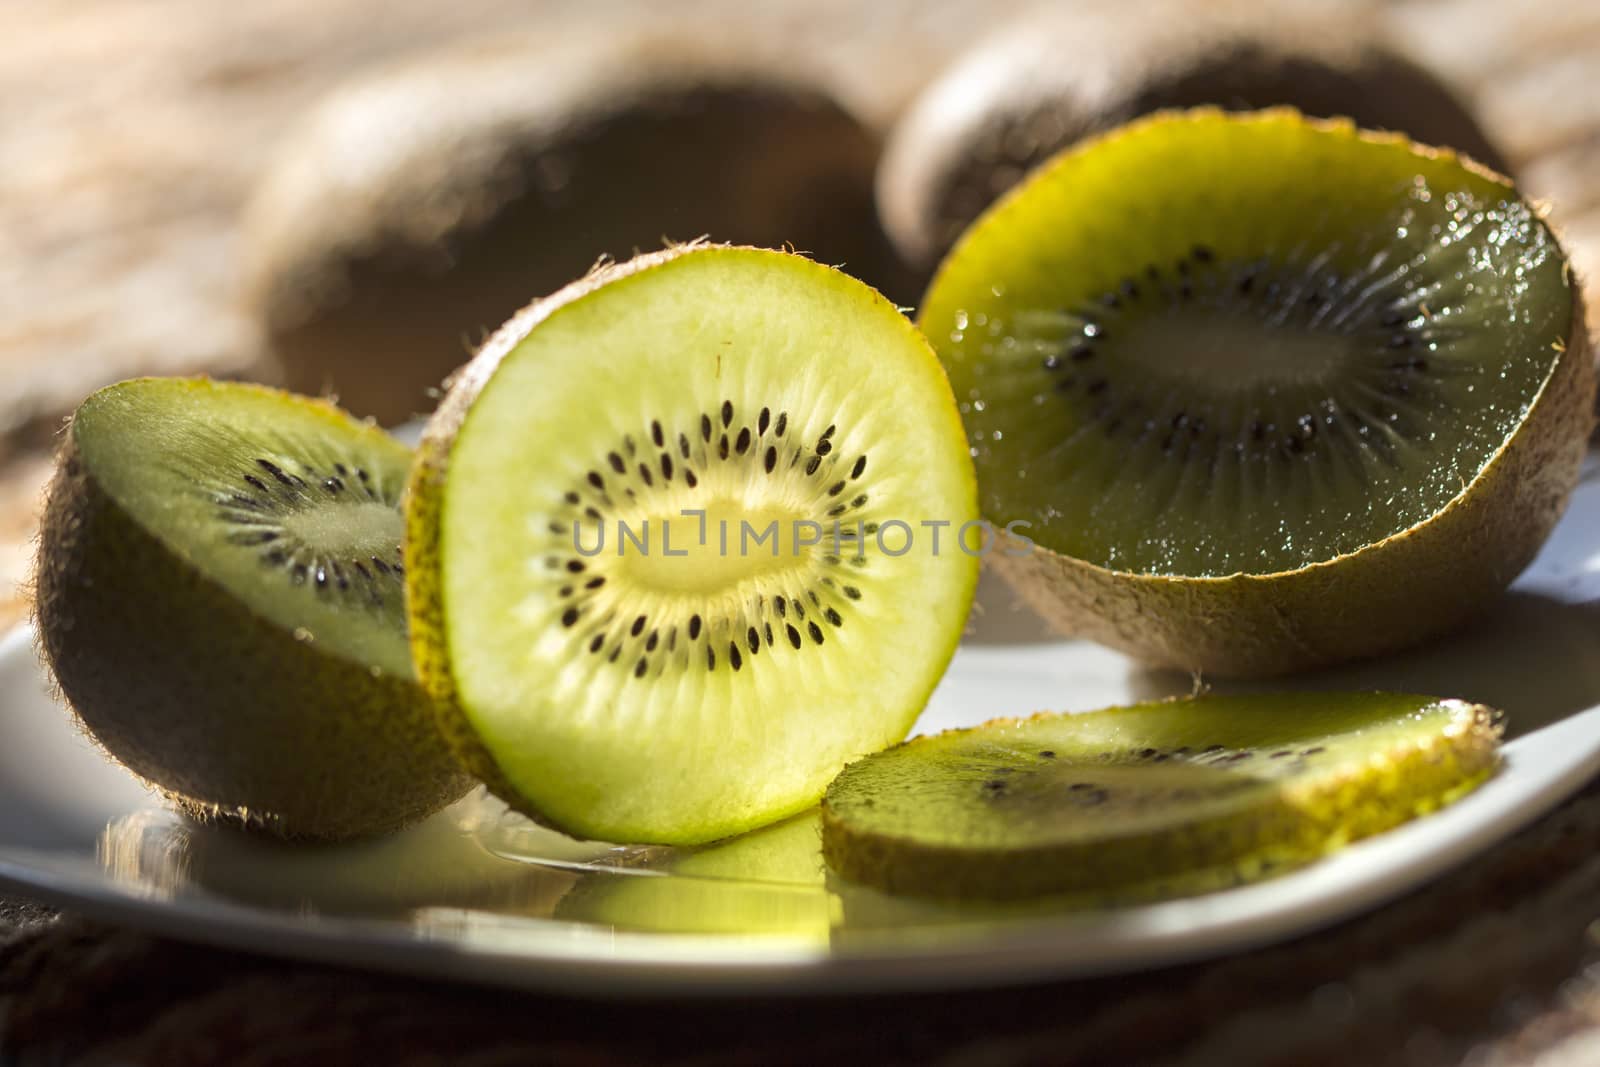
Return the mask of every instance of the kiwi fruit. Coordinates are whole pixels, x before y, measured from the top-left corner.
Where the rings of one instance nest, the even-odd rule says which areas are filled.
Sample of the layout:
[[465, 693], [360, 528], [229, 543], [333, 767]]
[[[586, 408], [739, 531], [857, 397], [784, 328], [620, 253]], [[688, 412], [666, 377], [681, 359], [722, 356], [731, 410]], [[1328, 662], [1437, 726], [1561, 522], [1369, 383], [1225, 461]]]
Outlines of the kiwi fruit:
[[924, 91], [891, 133], [880, 170], [878, 196], [885, 225], [906, 260], [931, 267], [984, 210], [1040, 163], [1074, 142], [1157, 110], [1214, 105], [1237, 111], [1289, 105], [1311, 116], [1350, 118], [1362, 127], [1399, 131], [1422, 143], [1449, 146], [1503, 172], [1506, 163], [1464, 103], [1434, 75], [1373, 35], [1351, 30], [1350, 13], [1341, 5], [1329, 16], [1288, 8], [1266, 15], [1258, 5], [1198, 9], [1186, 3], [1178, 11], [1143, 5], [1114, 12], [1079, 10], [1043, 17], [1036, 14], [983, 40]]
[[887, 288], [904, 300], [914, 296], [877, 217], [872, 190], [880, 137], [840, 103], [823, 79], [796, 65], [770, 63], [736, 48], [651, 30], [589, 38], [511, 38], [454, 47], [339, 89], [290, 139], [247, 211], [243, 296], [284, 385], [310, 394], [332, 389], [346, 408], [390, 422], [433, 407], [429, 393], [495, 327], [534, 296], [552, 292], [608, 255], [619, 258], [702, 236], [769, 247], [790, 245]]
[[954, 652], [976, 587], [976, 485], [956, 406], [941, 366], [924, 339], [887, 299], [841, 272], [784, 252], [696, 243], [603, 269], [518, 313], [465, 369], [425, 431], [408, 493], [406, 555], [413, 657], [464, 763], [515, 809], [575, 836], [633, 843], [699, 844], [761, 826], [811, 806], [844, 762], [903, 739]]
[[943, 898], [1018, 899], [1058, 893], [1148, 893], [1155, 884], [1171, 895], [1247, 881], [1312, 860], [1348, 842], [1377, 833], [1449, 803], [1484, 781], [1498, 764], [1499, 713], [1466, 702], [1397, 694], [1320, 693], [1201, 697], [1071, 714], [1043, 714], [921, 737], [850, 765], [828, 789], [822, 807], [822, 850], [829, 866], [845, 878], [894, 893]]
[[1579, 289], [1549, 226], [1506, 180], [1445, 152], [1284, 110], [1236, 115], [1200, 108], [1148, 117], [1063, 153], [984, 215], [940, 267], [918, 319], [947, 365], [969, 431], [985, 516], [1001, 531], [989, 558], [1035, 610], [1066, 632], [1094, 639], [1154, 664], [1235, 676], [1265, 676], [1393, 651], [1458, 625], [1492, 601], [1538, 552], [1576, 484], [1593, 418], [1594, 376]]
[[84, 400], [67, 429], [43, 513], [35, 580], [37, 637], [61, 690], [89, 734], [129, 770], [169, 795], [185, 813], [295, 838], [339, 839], [392, 830], [423, 817], [464, 793], [470, 784], [438, 732], [435, 710], [415, 679], [406, 644], [400, 496], [412, 457], [408, 448], [329, 405], [262, 387], [194, 379], [139, 379], [107, 387]]

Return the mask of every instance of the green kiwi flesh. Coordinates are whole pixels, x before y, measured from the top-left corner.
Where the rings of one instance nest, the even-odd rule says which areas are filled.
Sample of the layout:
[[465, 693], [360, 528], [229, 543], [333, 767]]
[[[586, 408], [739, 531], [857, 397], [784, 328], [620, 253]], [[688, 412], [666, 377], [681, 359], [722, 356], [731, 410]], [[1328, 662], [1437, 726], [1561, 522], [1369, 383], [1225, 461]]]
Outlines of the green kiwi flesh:
[[285, 385], [307, 393], [333, 390], [349, 409], [390, 422], [435, 407], [430, 391], [492, 330], [532, 296], [551, 293], [607, 255], [616, 258], [699, 237], [771, 247], [792, 246], [911, 299], [914, 294], [876, 217], [873, 192], [879, 137], [841, 104], [822, 79], [790, 65], [758, 63], [731, 49], [646, 30], [571, 40], [511, 38], [458, 46], [343, 88], [318, 108], [265, 179], [248, 213], [244, 295]]
[[1045, 714], [922, 737], [850, 765], [829, 787], [823, 805], [823, 853], [830, 867], [845, 878], [893, 893], [945, 898], [1018, 899], [1048, 894], [1173, 895], [1247, 881], [1306, 863], [1350, 841], [1378, 833], [1452, 802], [1480, 784], [1498, 766], [1498, 715], [1481, 706], [1421, 696], [1335, 693], [1211, 696], [1062, 715]]
[[1379, 38], [1352, 28], [1349, 12], [1310, 16], [1292, 6], [1268, 16], [1254, 3], [1246, 7], [1184, 5], [1166, 17], [1146, 5], [1116, 13], [1072, 11], [1053, 16], [1033, 14], [981, 41], [922, 93], [891, 133], [879, 173], [879, 208], [898, 248], [912, 262], [932, 266], [983, 211], [1040, 163], [1077, 141], [1159, 110], [1214, 105], [1236, 112], [1284, 105], [1316, 117], [1347, 117], [1363, 128], [1394, 130], [1424, 144], [1447, 146], [1503, 172], [1506, 163], [1464, 102], [1440, 79]]
[[337, 839], [391, 830], [419, 819], [463, 794], [470, 784], [439, 735], [431, 703], [415, 681], [406, 639], [399, 497], [410, 463], [410, 449], [329, 405], [260, 387], [184, 379], [139, 379], [104, 388], [83, 402], [68, 428], [44, 512], [36, 574], [36, 618], [40, 643], [65, 697], [91, 735], [128, 769], [166, 792], [189, 814], [252, 826], [280, 836]]
[[[506, 802], [550, 825], [583, 837], [646, 843], [699, 844], [768, 823], [812, 805], [844, 762], [904, 738], [952, 654], [970, 606], [978, 560], [957, 532], [978, 517], [972, 467], [949, 385], [931, 348], [892, 304], [856, 280], [791, 253], [697, 244], [650, 255], [599, 272], [526, 309], [498, 332], [459, 378], [426, 430], [408, 495], [407, 565], [414, 659], [465, 762]], [[927, 535], [926, 522], [949, 523], [940, 544]]]
[[1505, 180], [1436, 150], [1279, 110], [1235, 117], [1204, 109], [1151, 116], [1061, 155], [983, 216], [941, 266], [918, 320], [947, 365], [971, 439], [985, 516], [1034, 542], [994, 554], [998, 569], [1055, 624], [1157, 663], [1234, 675], [1271, 674], [1393, 650], [1459, 623], [1499, 593], [1537, 553], [1575, 484], [1592, 418], [1594, 382], [1581, 301], [1563, 253], [1544, 221]]

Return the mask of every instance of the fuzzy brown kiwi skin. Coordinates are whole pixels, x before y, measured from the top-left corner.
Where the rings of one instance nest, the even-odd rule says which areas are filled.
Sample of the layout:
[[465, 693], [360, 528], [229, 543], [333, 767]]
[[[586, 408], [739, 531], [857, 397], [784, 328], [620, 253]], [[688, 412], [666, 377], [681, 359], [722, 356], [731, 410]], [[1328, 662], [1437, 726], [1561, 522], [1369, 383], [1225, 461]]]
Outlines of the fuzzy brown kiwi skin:
[[1535, 557], [1563, 512], [1575, 486], [1594, 424], [1595, 375], [1581, 289], [1567, 272], [1572, 297], [1572, 331], [1562, 355], [1518, 430], [1456, 499], [1427, 521], [1349, 554], [1291, 571], [1218, 577], [1164, 577], [1114, 571], [1026, 544], [998, 528], [994, 567], [1034, 610], [1065, 634], [1092, 639], [1150, 664], [1229, 677], [1267, 677], [1395, 651], [1458, 627], [1485, 609]]
[[89, 734], [116, 760], [198, 819], [232, 824], [290, 839], [340, 840], [389, 832], [414, 822], [465, 794], [472, 784], [438, 736], [432, 705], [414, 679], [384, 674], [322, 650], [264, 619], [137, 523], [100, 487], [81, 461], [69, 429], [46, 497], [35, 576], [35, 619], [39, 643], [63, 695]]
[[[1087, 894], [1089, 900], [1104, 903], [1192, 894], [1224, 888], [1251, 879], [1231, 858], [1270, 850], [1277, 866], [1308, 862], [1322, 852], [1331, 833], [1352, 841], [1392, 829], [1418, 808], [1417, 798], [1449, 798], [1477, 785], [1498, 768], [1502, 714], [1481, 705], [1471, 705], [1461, 726], [1425, 745], [1409, 745], [1380, 767], [1366, 770], [1376, 780], [1352, 792], [1346, 778], [1297, 795], [1292, 803], [1266, 806], [1246, 820], [1229, 815], [1180, 825], [1155, 837], [1064, 844], [1053, 848], [1020, 850], [985, 846], [909, 847], [894, 838], [861, 830], [831, 804], [832, 788], [821, 804], [822, 853], [829, 868], [847, 880], [894, 894], [962, 900], [1006, 901], [1058, 894]], [[1022, 720], [1002, 719], [955, 733], [985, 730]], [[929, 744], [932, 735], [902, 742], [901, 749]]]
[[1312, 116], [1351, 118], [1358, 126], [1397, 130], [1422, 143], [1447, 146], [1504, 173], [1506, 161], [1465, 105], [1437, 77], [1379, 39], [1350, 29], [1350, 13], [1339, 10], [1337, 26], [1289, 7], [1268, 20], [1254, 3], [1245, 12], [1223, 8], [1198, 11], [1190, 4], [1164, 18], [1145, 5], [1115, 14], [1070, 13], [1030, 18], [980, 44], [921, 96], [891, 134], [877, 180], [880, 211], [901, 255], [914, 264], [932, 265], [982, 212], [1035, 166], [1071, 143], [1158, 110], [1213, 105], [1240, 111], [1286, 104]]
[[[242, 297], [284, 385], [307, 394], [332, 390], [349, 410], [390, 422], [433, 408], [430, 391], [470, 355], [470, 348], [533, 296], [551, 293], [598, 261], [697, 237], [770, 247], [791, 244], [824, 262], [841, 264], [905, 301], [921, 284], [900, 263], [876, 217], [873, 182], [880, 144], [878, 135], [842, 106], [818, 76], [746, 59], [739, 52], [649, 31], [599, 43], [510, 39], [457, 48], [354, 86], [329, 101], [268, 175], [247, 214]], [[351, 141], [382, 141], [372, 165], [350, 168]]]
[[438, 562], [441, 553], [442, 515], [451, 448], [472, 406], [502, 360], [537, 326], [555, 312], [610, 282], [668, 262], [689, 251], [720, 246], [694, 242], [639, 256], [624, 263], [602, 266], [547, 297], [527, 305], [490, 336], [470, 362], [451, 378], [447, 394], [429, 421], [418, 447], [405, 494], [406, 535], [404, 543], [408, 620], [412, 656], [420, 683], [434, 701], [439, 729], [462, 764], [495, 795], [514, 810], [541, 824], [551, 825], [539, 811], [526, 803], [476, 734], [462, 708], [447, 649], [448, 629]]

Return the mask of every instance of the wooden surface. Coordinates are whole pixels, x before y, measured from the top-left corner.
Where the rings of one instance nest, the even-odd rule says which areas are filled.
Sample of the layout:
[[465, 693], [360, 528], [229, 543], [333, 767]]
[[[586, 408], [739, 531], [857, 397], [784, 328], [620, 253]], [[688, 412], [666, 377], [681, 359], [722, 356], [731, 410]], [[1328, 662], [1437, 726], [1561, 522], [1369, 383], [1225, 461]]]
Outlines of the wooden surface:
[[[0, 906], [0, 1063], [622, 1063], [646, 1056], [701, 1063], [856, 1061], [877, 1052], [889, 1061], [953, 1063], [1600, 1064], [1600, 834], [1600, 792], [1592, 791], [1525, 835], [1415, 897], [1325, 935], [1227, 961], [1126, 980], [1074, 983], [1009, 994], [796, 1004], [618, 1007], [495, 994], [278, 963], [162, 942], [16, 904]], [[256, 358], [252, 329], [232, 303], [237, 217], [255, 178], [296, 116], [328, 88], [362, 70], [446, 40], [522, 27], [558, 33], [612, 19], [664, 17], [717, 32], [757, 22], [790, 48], [814, 52], [858, 108], [881, 124], [962, 44], [1029, 1], [797, 0], [787, 3], [711, 0], [656, 6], [641, 0], [399, 0], [260, 0], [246, 5], [190, 0], [37, 0], [0, 6], [0, 366], [10, 385], [0, 392], [0, 623], [20, 618], [36, 506], [54, 426], [88, 390], [139, 373], [245, 373]], [[1367, 11], [1474, 100], [1532, 195], [1545, 198], [1588, 278], [1600, 278], [1600, 92], [1600, 2], [1404, 0], [1388, 5], [1343, 5], [1353, 20]]]

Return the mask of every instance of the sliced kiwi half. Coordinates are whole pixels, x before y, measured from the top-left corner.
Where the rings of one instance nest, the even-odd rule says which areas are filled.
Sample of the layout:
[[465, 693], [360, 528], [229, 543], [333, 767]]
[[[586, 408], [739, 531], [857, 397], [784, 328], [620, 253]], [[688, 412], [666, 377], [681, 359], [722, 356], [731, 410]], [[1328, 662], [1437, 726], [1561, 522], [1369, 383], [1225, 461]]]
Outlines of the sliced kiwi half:
[[1564, 255], [1543, 219], [1505, 180], [1445, 153], [1284, 110], [1238, 115], [1206, 109], [1151, 116], [1059, 156], [982, 218], [941, 266], [919, 320], [947, 365], [969, 431], [986, 517], [1013, 533], [991, 557], [1029, 603], [1059, 626], [1161, 664], [1233, 675], [1266, 675], [1392, 650], [1454, 626], [1490, 601], [1533, 559], [1575, 486], [1591, 423], [1594, 379], [1580, 298]]
[[578, 836], [633, 842], [698, 844], [765, 824], [811, 805], [844, 762], [903, 738], [953, 653], [969, 608], [978, 569], [969, 523], [976, 521], [976, 491], [965, 439], [944, 372], [925, 341], [888, 301], [848, 276], [790, 253], [693, 244], [604, 269], [525, 310], [499, 331], [463, 373], [426, 430], [409, 492], [407, 556], [414, 658], [466, 763], [500, 796], [523, 812]]
[[389, 421], [434, 408], [433, 388], [492, 330], [534, 295], [549, 294], [606, 256], [619, 258], [699, 237], [773, 247], [787, 244], [912, 299], [897, 258], [876, 218], [873, 187], [880, 137], [839, 101], [825, 77], [799, 63], [763, 60], [731, 42], [655, 28], [628, 30], [613, 25], [602, 35], [517, 35], [453, 45], [343, 86], [311, 113], [265, 176], [248, 212], [243, 257], [244, 301], [286, 386], [311, 393], [332, 389], [345, 407]]
[[1456, 800], [1486, 779], [1498, 764], [1499, 714], [1476, 704], [1411, 695], [1318, 693], [1204, 697], [1074, 714], [1044, 714], [922, 737], [850, 765], [828, 789], [822, 808], [824, 856], [832, 869], [849, 879], [895, 893], [948, 898], [1003, 899], [1055, 894], [1178, 894], [1247, 881], [1312, 860], [1348, 842], [1380, 832]]
[[1298, 5], [1159, 4], [1089, 11], [1080, 6], [1053, 14], [1032, 13], [979, 41], [923, 92], [890, 134], [878, 180], [879, 207], [897, 247], [911, 262], [932, 266], [984, 210], [1036, 166], [1076, 141], [1161, 109], [1214, 105], [1236, 111], [1288, 105], [1312, 116], [1349, 118], [1362, 127], [1395, 130], [1425, 144], [1447, 146], [1504, 171], [1505, 162], [1464, 101], [1443, 81], [1382, 38], [1354, 28], [1348, 9], [1315, 14]]
[[90, 734], [119, 762], [168, 794], [189, 814], [247, 825], [286, 837], [344, 838], [389, 830], [415, 821], [463, 794], [470, 783], [439, 734], [432, 705], [415, 680], [406, 643], [400, 497], [410, 464], [411, 450], [330, 405], [261, 387], [190, 379], [140, 379], [104, 388], [83, 402], [68, 428], [44, 512], [36, 573], [38, 635], [61, 690]]

